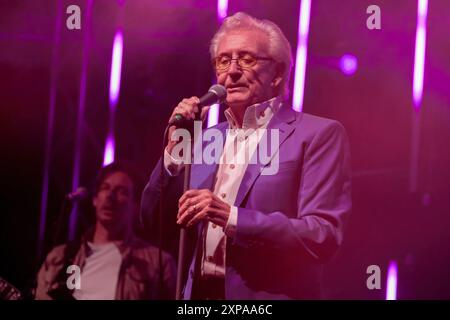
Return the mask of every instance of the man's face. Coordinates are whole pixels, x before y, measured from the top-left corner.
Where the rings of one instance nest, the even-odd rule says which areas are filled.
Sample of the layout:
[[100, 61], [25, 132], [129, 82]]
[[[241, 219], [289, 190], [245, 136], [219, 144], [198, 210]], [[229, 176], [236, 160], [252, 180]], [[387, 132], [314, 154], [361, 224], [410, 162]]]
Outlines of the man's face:
[[111, 228], [115, 230], [125, 227], [130, 223], [133, 212], [135, 208], [135, 204], [133, 196], [133, 183], [127, 174], [120, 172], [114, 172], [105, 178], [99, 188], [96, 195], [93, 200], [93, 204], [96, 210], [96, 217], [97, 221], [107, 228]]
[[[229, 68], [223, 71], [216, 70], [217, 79], [218, 83], [226, 87], [227, 91], [227, 96], [226, 101], [228, 106], [233, 107], [247, 107], [253, 104], [267, 100], [274, 96], [275, 88], [282, 79], [276, 74], [276, 63], [272, 60], [258, 60], [256, 64], [250, 68], [243, 68], [238, 65], [236, 60], [233, 60]], [[225, 34], [220, 41], [218, 45], [216, 58], [224, 55], [235, 59], [248, 53], [254, 57], [272, 58], [269, 54], [269, 41], [268, 37], [264, 32], [257, 29], [238, 29]]]

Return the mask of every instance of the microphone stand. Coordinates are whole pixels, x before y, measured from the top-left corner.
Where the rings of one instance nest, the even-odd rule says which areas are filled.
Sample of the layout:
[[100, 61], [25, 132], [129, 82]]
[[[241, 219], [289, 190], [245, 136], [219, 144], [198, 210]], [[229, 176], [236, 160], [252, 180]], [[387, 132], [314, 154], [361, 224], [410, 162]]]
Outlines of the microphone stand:
[[[187, 256], [187, 240], [188, 236], [186, 228], [181, 227], [179, 237], [178, 266], [177, 272], [176, 295], [176, 300], [182, 300], [183, 279], [185, 279], [185, 268]], [[180, 121], [180, 127], [185, 128], [190, 132], [190, 154], [183, 157], [188, 161], [184, 163], [184, 171], [183, 194], [189, 189], [191, 176], [191, 166], [193, 158], [195, 139], [199, 137], [194, 136], [194, 126], [195, 121], [202, 121], [200, 118], [200, 112], [198, 112], [195, 117], [194, 121], [186, 121], [184, 122]], [[200, 100], [204, 99], [203, 103], [211, 102], [206, 99], [214, 99], [214, 101], [223, 100], [226, 95], [226, 90], [223, 86], [215, 85], [219, 87], [215, 90], [224, 91], [219, 94], [215, 91], [210, 89], [207, 95], [203, 96]], [[160, 233], [159, 244], [162, 245], [162, 214], [163, 186], [160, 202]], [[163, 162], [164, 157], [165, 143], [163, 143], [163, 148], [161, 166], [161, 176], [163, 176], [164, 165]], [[169, 123], [166, 128], [164, 135], [164, 139], [169, 139], [171, 138], [166, 136], [172, 123]], [[159, 259], [161, 263], [161, 251]], [[160, 276], [160, 288], [161, 284], [161, 274]]]
[[[180, 229], [178, 259], [177, 277], [176, 290], [176, 300], [182, 300], [183, 280], [185, 277], [185, 270], [188, 270], [184, 266], [188, 263], [187, 258], [187, 244], [188, 232], [185, 227], [181, 227]], [[195, 118], [195, 120], [189, 123], [188, 130], [190, 134], [190, 151], [186, 158], [185, 156], [184, 170], [183, 191], [183, 195], [190, 188], [191, 172], [191, 166], [193, 158], [194, 146], [194, 142], [196, 138], [194, 135], [194, 127], [195, 121], [201, 121], [199, 112]]]
[[[164, 163], [165, 139], [170, 139], [167, 135], [170, 126], [178, 122], [177, 126], [186, 128], [186, 125], [190, 133], [190, 146], [191, 146], [188, 163], [184, 163], [184, 174], [183, 193], [189, 190], [191, 165], [193, 157], [194, 147], [194, 142], [197, 137], [193, 137], [194, 133], [194, 123], [196, 119], [201, 121], [200, 117], [201, 111], [196, 113], [194, 122], [188, 121], [183, 121], [183, 117], [180, 115], [175, 115], [175, 122], [170, 121], [165, 130], [163, 140], [163, 145], [161, 165], [161, 178], [164, 177]], [[180, 230], [177, 277], [176, 290], [176, 300], [182, 300], [181, 296], [183, 283], [182, 282], [185, 277], [184, 272], [184, 267], [186, 263], [187, 253], [186, 255], [187, 231], [183, 226]], [[216, 84], [209, 89], [208, 93], [203, 96], [199, 99], [198, 107], [210, 105], [218, 101], [224, 101], [227, 93], [226, 88], [221, 85]], [[159, 286], [162, 291], [162, 254], [161, 249], [162, 243], [163, 217], [163, 207], [162, 203], [164, 199], [164, 186], [162, 182], [159, 207], [159, 255], [160, 275]]]
[[[184, 272], [186, 263], [187, 253], [186, 255], [187, 231], [183, 226], [180, 230], [179, 244], [178, 261], [177, 277], [176, 290], [176, 300], [182, 300], [183, 279], [185, 278]], [[184, 174], [183, 193], [189, 190], [190, 180], [191, 162], [190, 162], [186, 164], [185, 163]], [[192, 150], [192, 143], [193, 139], [191, 139], [191, 152]], [[192, 159], [192, 151], [191, 153], [191, 161]]]
[[[179, 236], [179, 244], [178, 259], [177, 272], [176, 291], [175, 300], [182, 300], [183, 280], [185, 277], [185, 267], [187, 260], [187, 238], [188, 234], [187, 229], [181, 226]], [[163, 211], [164, 190], [165, 186], [161, 185], [161, 192], [159, 204], [159, 235], [158, 240], [159, 250], [159, 291], [163, 293], [162, 250], [162, 246], [163, 238], [162, 240], [163, 222]], [[187, 160], [184, 164], [184, 170], [183, 193], [189, 190], [190, 182], [191, 165], [193, 157], [194, 144], [193, 133], [193, 122], [189, 124], [188, 129], [190, 133], [190, 138], [189, 142], [191, 146], [190, 154], [184, 158]], [[171, 123], [166, 128], [164, 133], [161, 166], [161, 177], [164, 177], [164, 160], [165, 144], [171, 137], [167, 137]]]
[[74, 206], [74, 203], [71, 201], [66, 197], [65, 197], [62, 203], [58, 217], [55, 224], [53, 225], [56, 227], [54, 231], [54, 235], [51, 243], [50, 244], [50, 250], [59, 244], [62, 239], [62, 238], [64, 234], [67, 230], [67, 221]]

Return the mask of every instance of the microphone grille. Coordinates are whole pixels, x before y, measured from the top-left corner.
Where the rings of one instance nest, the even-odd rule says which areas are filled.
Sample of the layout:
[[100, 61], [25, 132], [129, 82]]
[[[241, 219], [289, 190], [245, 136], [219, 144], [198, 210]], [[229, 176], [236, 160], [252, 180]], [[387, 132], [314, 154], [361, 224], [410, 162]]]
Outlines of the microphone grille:
[[88, 196], [89, 192], [87, 188], [83, 187], [78, 187], [76, 191], [76, 193], [82, 195], [84, 197]]
[[216, 85], [211, 86], [209, 90], [207, 91], [214, 93], [218, 98], [221, 101], [225, 100], [226, 96], [227, 96], [227, 92], [225, 87], [219, 84], [214, 84]]
[[88, 197], [89, 195], [89, 191], [84, 187], [79, 187], [75, 190], [77, 191], [72, 192], [67, 195], [66, 194], [66, 198], [72, 201], [75, 201], [82, 200]]

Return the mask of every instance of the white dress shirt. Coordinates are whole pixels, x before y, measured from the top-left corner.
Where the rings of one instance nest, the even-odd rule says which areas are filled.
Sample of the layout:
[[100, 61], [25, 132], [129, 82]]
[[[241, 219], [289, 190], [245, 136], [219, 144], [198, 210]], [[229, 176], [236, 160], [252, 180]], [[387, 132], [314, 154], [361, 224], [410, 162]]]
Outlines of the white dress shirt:
[[[230, 108], [225, 111], [225, 115], [229, 124], [224, 147], [223, 152], [220, 158], [219, 166], [215, 180], [213, 193], [231, 206], [229, 218], [224, 229], [218, 227], [209, 221], [205, 224], [201, 271], [201, 276], [218, 277], [224, 277], [225, 273], [226, 249], [226, 236], [233, 237], [235, 233], [238, 216], [238, 210], [235, 204], [237, 194], [249, 161], [256, 149], [259, 142], [263, 135], [264, 131], [273, 115], [279, 110], [282, 101], [281, 97], [276, 97], [267, 101], [250, 106], [246, 109], [241, 129], [238, 124]], [[182, 161], [170, 155], [166, 150], [164, 158], [164, 165], [168, 173], [172, 176], [178, 175], [182, 167]]]

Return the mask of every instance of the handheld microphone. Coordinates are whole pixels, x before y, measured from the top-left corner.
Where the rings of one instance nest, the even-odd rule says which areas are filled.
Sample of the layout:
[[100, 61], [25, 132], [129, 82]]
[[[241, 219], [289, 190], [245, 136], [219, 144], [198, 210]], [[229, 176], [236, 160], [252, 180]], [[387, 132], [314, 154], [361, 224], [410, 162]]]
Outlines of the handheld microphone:
[[70, 193], [65, 196], [65, 199], [74, 202], [82, 200], [88, 197], [88, 190], [84, 187], [78, 187], [76, 191]]
[[[225, 100], [227, 95], [226, 88], [221, 85], [218, 84], [211, 86], [207, 93], [200, 98], [198, 105], [199, 110], [196, 114], [196, 119], [200, 119], [199, 118], [201, 111], [201, 107], [210, 105]], [[192, 121], [187, 119], [181, 114], [175, 114], [168, 124], [170, 126], [174, 125], [178, 127], [185, 127]]]

